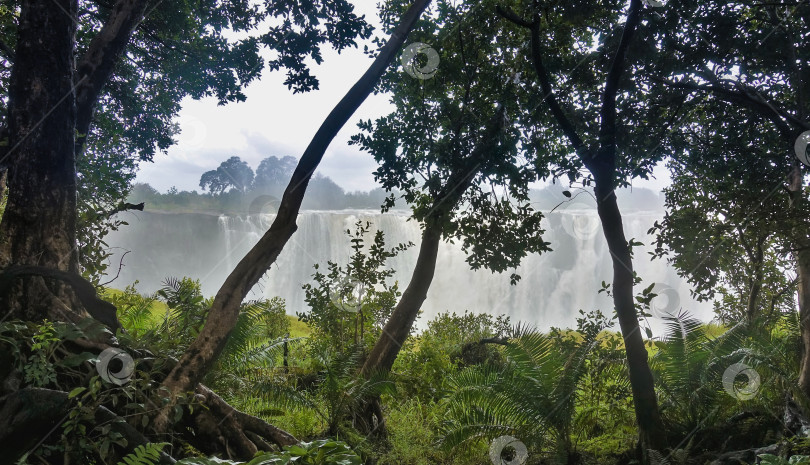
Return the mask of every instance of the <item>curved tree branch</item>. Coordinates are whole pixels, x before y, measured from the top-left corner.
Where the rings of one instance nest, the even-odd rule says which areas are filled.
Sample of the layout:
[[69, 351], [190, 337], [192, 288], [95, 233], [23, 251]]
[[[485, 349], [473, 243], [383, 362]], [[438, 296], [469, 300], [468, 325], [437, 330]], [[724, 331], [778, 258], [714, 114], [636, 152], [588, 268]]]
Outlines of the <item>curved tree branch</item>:
[[776, 107], [774, 103], [767, 100], [759, 93], [742, 88], [732, 89], [718, 83], [712, 84], [701, 84], [691, 81], [673, 81], [653, 76], [653, 80], [675, 88], [697, 91], [707, 92], [724, 101], [741, 105], [755, 112], [774, 123], [781, 133], [789, 137], [796, 130], [804, 131], [810, 129], [810, 123], [805, 122]]
[[90, 126], [93, 114], [101, 91], [112, 74], [115, 65], [125, 50], [135, 29], [143, 19], [147, 4], [147, 0], [118, 0], [113, 7], [109, 17], [99, 32], [91, 41], [87, 51], [78, 63], [77, 68], [76, 107], [77, 111], [76, 130], [76, 154], [80, 153], [84, 146]]
[[541, 51], [540, 26], [538, 17], [532, 23], [522, 18], [511, 9], [498, 6], [496, 10], [502, 17], [519, 26], [529, 29], [531, 34], [531, 61], [534, 67], [540, 83], [544, 99], [561, 129], [580, 158], [584, 160], [591, 157], [582, 139], [577, 132], [574, 125], [568, 117], [559, 102], [552, 87], [548, 72], [544, 65]]

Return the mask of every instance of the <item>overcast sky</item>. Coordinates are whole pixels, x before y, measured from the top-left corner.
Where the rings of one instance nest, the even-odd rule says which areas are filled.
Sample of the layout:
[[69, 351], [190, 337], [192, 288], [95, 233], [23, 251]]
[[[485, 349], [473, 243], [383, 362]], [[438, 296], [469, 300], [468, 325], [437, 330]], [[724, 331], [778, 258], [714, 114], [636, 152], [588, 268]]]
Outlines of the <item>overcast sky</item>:
[[[153, 163], [142, 163], [136, 182], [147, 182], [162, 192], [174, 186], [181, 190], [199, 190], [199, 179], [203, 172], [213, 169], [230, 156], [238, 156], [255, 169], [264, 157], [289, 155], [299, 158], [322, 121], [341, 98], [370, 65], [371, 59], [362, 53], [362, 45], [358, 48], [348, 49], [339, 54], [331, 50], [324, 50], [324, 62], [320, 66], [312, 65], [313, 72], [320, 80], [320, 90], [294, 95], [283, 84], [285, 77], [283, 72], [265, 72], [261, 80], [253, 83], [244, 90], [248, 101], [219, 106], [214, 98], [199, 100], [185, 99], [178, 120], [181, 129], [177, 144], [169, 149], [168, 154], [157, 154]], [[386, 95], [371, 95], [363, 104], [334, 140], [322, 160], [318, 172], [331, 178], [347, 191], [371, 189], [377, 187], [372, 175], [376, 165], [371, 155], [347, 144], [350, 136], [358, 132], [356, 124], [361, 119], [373, 119], [391, 112], [393, 108]], [[360, 0], [355, 2], [357, 14], [364, 14], [372, 24], [378, 24], [375, 2]], [[667, 177], [663, 169], [656, 169], [658, 180], [650, 182], [634, 182], [635, 186], [659, 189], [666, 184]]]

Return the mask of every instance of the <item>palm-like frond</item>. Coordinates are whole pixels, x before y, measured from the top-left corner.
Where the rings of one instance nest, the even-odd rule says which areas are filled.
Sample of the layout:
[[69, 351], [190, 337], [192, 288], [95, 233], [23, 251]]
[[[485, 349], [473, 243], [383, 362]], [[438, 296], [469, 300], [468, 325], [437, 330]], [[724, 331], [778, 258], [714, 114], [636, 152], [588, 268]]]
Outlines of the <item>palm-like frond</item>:
[[597, 344], [596, 336], [580, 335], [562, 345], [551, 336], [534, 331], [521, 330], [514, 333], [519, 334], [503, 348], [508, 362], [501, 367], [475, 366], [463, 370], [450, 380], [452, 391], [447, 400], [447, 420], [444, 424], [442, 442], [445, 447], [456, 447], [472, 439], [483, 437], [490, 438], [508, 433], [519, 435], [521, 440], [536, 447], [545, 447], [547, 438], [552, 436], [559, 456], [566, 456], [571, 452], [570, 439], [571, 423], [575, 413], [579, 382], [585, 373], [588, 355]]

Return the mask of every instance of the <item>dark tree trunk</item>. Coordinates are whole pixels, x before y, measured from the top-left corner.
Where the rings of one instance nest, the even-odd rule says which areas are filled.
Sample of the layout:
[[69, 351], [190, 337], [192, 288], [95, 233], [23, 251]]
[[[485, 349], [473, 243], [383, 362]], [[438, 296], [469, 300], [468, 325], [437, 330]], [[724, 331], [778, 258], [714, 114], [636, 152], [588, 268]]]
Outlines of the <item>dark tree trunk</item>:
[[[800, 365], [799, 384], [801, 390], [808, 399], [810, 399], [810, 242], [808, 238], [806, 229], [800, 225], [794, 228], [793, 234], [796, 250], [795, 255], [796, 265], [795, 265], [798, 281], [797, 288], [800, 328], [802, 343], [802, 352]], [[802, 169], [798, 161], [794, 161], [794, 165], [789, 176], [788, 189], [790, 197], [790, 206], [793, 211], [800, 211], [804, 201]], [[803, 407], [807, 409], [808, 405]]]
[[648, 356], [641, 334], [634, 302], [633, 287], [634, 282], [631, 252], [623, 230], [622, 216], [615, 196], [617, 156], [616, 140], [617, 126], [616, 96], [619, 90], [619, 85], [627, 63], [627, 52], [640, 20], [641, 0], [631, 0], [621, 39], [605, 80], [600, 111], [599, 141], [598, 150], [594, 151], [585, 145], [576, 128], [557, 99], [542, 58], [541, 22], [538, 15], [531, 21], [523, 19], [511, 10], [500, 8], [497, 12], [510, 21], [531, 31], [531, 61], [536, 72], [545, 101], [563, 133], [580, 159], [593, 176], [600, 220], [611, 253], [614, 273], [613, 288], [613, 300], [624, 340], [636, 416], [638, 424], [641, 454], [644, 462], [648, 461], [648, 449], [665, 450], [667, 442], [657, 403], [652, 373], [649, 367]]
[[[8, 201], [0, 226], [0, 268], [10, 264], [37, 265], [64, 271], [78, 272], [76, 246], [76, 207], [75, 142], [76, 114], [74, 90], [73, 57], [76, 28], [74, 19], [77, 9], [77, 0], [27, 0], [22, 3], [18, 31], [18, 40], [9, 88], [9, 150], [7, 154], [8, 174]], [[62, 294], [61, 286], [45, 282], [42, 278], [32, 277], [21, 281], [8, 296], [3, 306], [13, 312], [16, 317], [28, 320], [41, 320], [52, 310], [48, 295]]]
[[810, 398], [810, 249], [808, 249], [808, 241], [804, 241], [802, 248], [797, 252], [796, 269], [798, 277], [798, 296], [800, 327], [803, 350], [801, 360], [800, 369], [799, 384], [802, 391], [809, 400]]
[[757, 312], [764, 276], [764, 243], [768, 236], [764, 236], [757, 239], [754, 250], [752, 254], [752, 258], [753, 276], [750, 278], [748, 299], [746, 311], [746, 318], [749, 323], [753, 321], [757, 316]]
[[[162, 385], [173, 395], [189, 391], [204, 377], [222, 350], [237, 320], [241, 303], [250, 290], [275, 261], [284, 246], [297, 229], [296, 220], [308, 183], [321, 160], [326, 149], [338, 132], [372, 91], [383, 74], [396, 56], [430, 0], [416, 0], [404, 15], [400, 23], [371, 66], [330, 113], [315, 135], [301, 158], [283, 195], [276, 218], [270, 228], [259, 241], [238, 264], [217, 293], [203, 329]], [[155, 419], [159, 428], [167, 428], [168, 407]]]
[[653, 376], [648, 364], [648, 354], [642, 336], [635, 307], [633, 288], [634, 284], [633, 267], [630, 249], [623, 230], [622, 216], [612, 186], [603, 187], [597, 177], [595, 192], [598, 200], [598, 212], [605, 237], [612, 257], [614, 278], [613, 283], [613, 300], [624, 341], [634, 405], [640, 436], [640, 443], [643, 448], [650, 448], [660, 451], [665, 450], [666, 440], [655, 393]]
[[434, 275], [439, 244], [441, 240], [441, 228], [430, 224], [425, 227], [423, 232], [419, 255], [409, 283], [383, 329], [382, 333], [369, 354], [362, 368], [362, 373], [367, 375], [375, 371], [390, 371], [401, 348], [408, 336], [419, 311], [426, 297]]

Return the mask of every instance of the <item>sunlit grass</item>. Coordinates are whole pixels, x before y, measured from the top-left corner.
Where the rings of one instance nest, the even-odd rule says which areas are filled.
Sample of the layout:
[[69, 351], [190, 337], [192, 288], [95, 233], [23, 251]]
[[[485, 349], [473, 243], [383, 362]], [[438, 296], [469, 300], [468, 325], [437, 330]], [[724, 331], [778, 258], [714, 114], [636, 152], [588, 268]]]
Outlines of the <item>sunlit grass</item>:
[[[290, 325], [290, 337], [309, 337], [311, 333], [311, 328], [304, 322], [298, 319], [298, 317], [293, 315], [286, 315]], [[155, 300], [151, 305], [150, 310], [151, 314], [150, 323], [156, 325], [162, 322], [168, 309], [167, 305], [163, 302]], [[105, 299], [123, 294], [122, 290], [111, 288], [105, 288], [101, 293], [101, 298]]]

